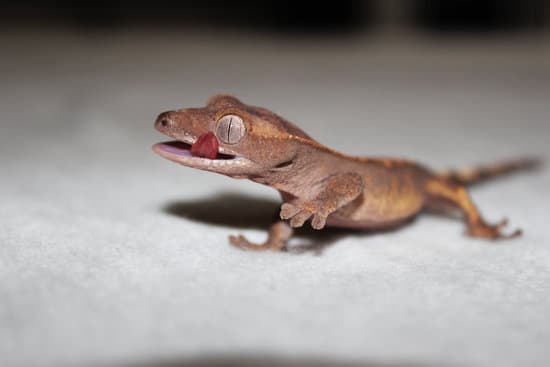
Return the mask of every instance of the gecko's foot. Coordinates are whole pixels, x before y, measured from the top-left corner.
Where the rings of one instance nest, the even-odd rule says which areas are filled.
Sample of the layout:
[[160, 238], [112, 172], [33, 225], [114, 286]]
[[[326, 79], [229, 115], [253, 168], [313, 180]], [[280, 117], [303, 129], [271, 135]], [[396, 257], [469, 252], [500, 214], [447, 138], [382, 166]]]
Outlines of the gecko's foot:
[[271, 243], [267, 242], [263, 244], [259, 244], [251, 242], [242, 235], [234, 236], [229, 236], [229, 241], [231, 245], [242, 250], [279, 250], [282, 248], [278, 248]]
[[230, 244], [242, 250], [267, 250], [280, 251], [286, 248], [286, 245], [293, 233], [292, 229], [285, 221], [279, 221], [274, 223], [270, 227], [268, 237], [265, 243], [259, 244], [251, 242], [241, 235], [235, 236], [229, 236], [229, 240]]
[[315, 202], [302, 202], [293, 204], [288, 203], [284, 203], [281, 207], [280, 217], [284, 220], [290, 219], [290, 226], [294, 228], [301, 227], [306, 221], [312, 217], [311, 222], [311, 226], [316, 230], [322, 229], [325, 225], [327, 216], [320, 209], [320, 205]]
[[473, 237], [489, 239], [495, 240], [502, 239], [508, 239], [515, 238], [521, 235], [522, 233], [521, 229], [516, 230], [512, 233], [506, 234], [501, 231], [508, 223], [508, 220], [505, 218], [498, 223], [494, 225], [490, 225], [484, 222], [478, 222], [470, 225], [467, 232], [468, 235]]

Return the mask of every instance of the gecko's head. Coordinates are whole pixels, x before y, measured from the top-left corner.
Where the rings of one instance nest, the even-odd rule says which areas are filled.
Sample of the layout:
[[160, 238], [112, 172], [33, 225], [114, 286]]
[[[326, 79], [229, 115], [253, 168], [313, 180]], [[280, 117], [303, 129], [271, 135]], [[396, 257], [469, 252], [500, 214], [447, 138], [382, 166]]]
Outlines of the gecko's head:
[[296, 153], [296, 138], [310, 139], [307, 135], [293, 125], [271, 112], [261, 108], [245, 105], [236, 98], [226, 95], [218, 95], [209, 99], [205, 108], [191, 108], [165, 112], [159, 115], [155, 123], [155, 129], [177, 140], [175, 141], [155, 144], [152, 149], [163, 157], [186, 166], [215, 172], [234, 177], [246, 177], [257, 176], [269, 170], [282, 169], [291, 165]]

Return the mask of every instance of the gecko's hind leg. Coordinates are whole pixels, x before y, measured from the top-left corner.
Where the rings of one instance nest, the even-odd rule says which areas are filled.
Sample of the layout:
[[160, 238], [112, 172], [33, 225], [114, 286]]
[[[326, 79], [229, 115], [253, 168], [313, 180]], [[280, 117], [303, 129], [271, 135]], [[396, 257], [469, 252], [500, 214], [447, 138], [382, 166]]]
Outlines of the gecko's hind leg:
[[258, 244], [250, 242], [243, 235], [233, 236], [229, 236], [230, 243], [234, 246], [244, 250], [270, 250], [279, 251], [284, 249], [292, 235], [293, 231], [289, 224], [283, 221], [277, 221], [270, 226], [267, 241], [262, 244]]
[[500, 230], [508, 224], [506, 218], [494, 225], [489, 224], [484, 220], [468, 194], [467, 189], [463, 186], [454, 184], [444, 180], [438, 179], [433, 179], [426, 184], [426, 191], [428, 195], [427, 204], [430, 207], [430, 200], [434, 203], [443, 200], [449, 204], [461, 210], [464, 214], [467, 227], [467, 232], [468, 236], [497, 240], [495, 239], [513, 238], [521, 235], [521, 230], [517, 230], [507, 235]]

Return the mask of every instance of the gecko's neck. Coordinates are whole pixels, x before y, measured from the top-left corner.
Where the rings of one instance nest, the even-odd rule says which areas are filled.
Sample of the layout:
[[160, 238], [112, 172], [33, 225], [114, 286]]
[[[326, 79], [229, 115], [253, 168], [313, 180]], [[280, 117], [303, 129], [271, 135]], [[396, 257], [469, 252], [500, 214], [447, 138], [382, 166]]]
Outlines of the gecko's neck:
[[[321, 180], [350, 164], [340, 157], [322, 152], [313, 153], [301, 150], [292, 161], [287, 164], [268, 169], [259, 174], [249, 177], [252, 181], [269, 186], [279, 191], [298, 197], [308, 197], [314, 190]], [[321, 153], [322, 157], [318, 154]]]

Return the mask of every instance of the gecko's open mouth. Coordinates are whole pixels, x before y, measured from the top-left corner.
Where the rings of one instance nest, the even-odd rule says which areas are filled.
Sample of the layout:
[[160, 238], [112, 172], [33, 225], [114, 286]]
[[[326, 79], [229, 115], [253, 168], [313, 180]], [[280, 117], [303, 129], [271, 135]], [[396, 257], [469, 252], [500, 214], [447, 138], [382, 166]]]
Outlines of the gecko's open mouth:
[[204, 156], [198, 155], [193, 152], [193, 145], [188, 143], [175, 140], [177, 141], [170, 141], [166, 142], [158, 143], [153, 146], [153, 150], [157, 153], [168, 158], [167, 154], [172, 155], [183, 157], [192, 158], [203, 158], [217, 160], [229, 160], [237, 158], [235, 155], [219, 152], [219, 148], [217, 152], [207, 152], [209, 156]]
[[153, 151], [162, 157], [185, 166], [205, 170], [212, 171], [237, 177], [243, 172], [248, 172], [256, 167], [255, 163], [244, 157], [220, 145], [215, 135], [211, 132], [207, 132], [198, 137], [191, 136], [190, 134], [185, 134], [181, 137], [171, 136], [179, 140], [159, 143], [152, 146]]
[[230, 154], [221, 147], [217, 138], [212, 132], [207, 132], [196, 138], [190, 136], [186, 136], [186, 139], [156, 144], [153, 148], [155, 152], [166, 158], [174, 160], [173, 154], [177, 157], [184, 157], [188, 159], [198, 158], [202, 158], [210, 160], [230, 160], [236, 158], [236, 155]]

